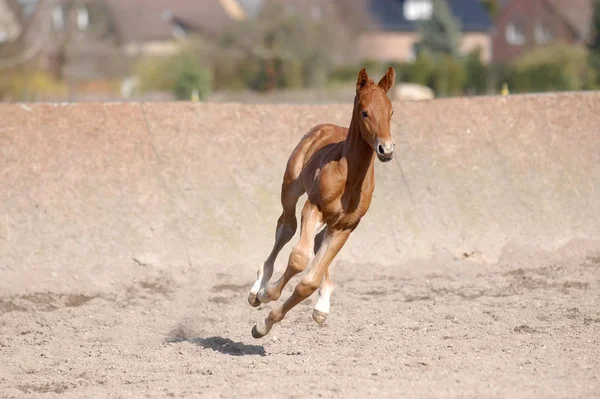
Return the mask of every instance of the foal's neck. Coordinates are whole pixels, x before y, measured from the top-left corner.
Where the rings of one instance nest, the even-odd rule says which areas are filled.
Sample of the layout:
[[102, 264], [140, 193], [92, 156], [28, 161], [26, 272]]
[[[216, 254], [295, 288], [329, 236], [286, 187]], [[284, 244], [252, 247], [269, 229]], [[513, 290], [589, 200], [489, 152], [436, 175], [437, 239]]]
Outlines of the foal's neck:
[[373, 178], [374, 158], [375, 154], [371, 146], [364, 139], [360, 130], [359, 117], [356, 105], [353, 110], [352, 119], [349, 128], [348, 134], [344, 144], [343, 153], [343, 157], [346, 159], [348, 168], [347, 175], [346, 187], [355, 190], [361, 189], [365, 180]]

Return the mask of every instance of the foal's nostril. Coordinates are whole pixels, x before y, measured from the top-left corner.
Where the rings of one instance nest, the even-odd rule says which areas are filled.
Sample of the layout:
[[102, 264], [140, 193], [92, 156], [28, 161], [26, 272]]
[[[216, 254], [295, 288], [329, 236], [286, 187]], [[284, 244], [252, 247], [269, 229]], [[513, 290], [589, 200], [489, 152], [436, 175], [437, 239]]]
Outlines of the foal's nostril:
[[382, 144], [379, 144], [377, 148], [377, 152], [381, 155], [385, 155], [384, 148]]

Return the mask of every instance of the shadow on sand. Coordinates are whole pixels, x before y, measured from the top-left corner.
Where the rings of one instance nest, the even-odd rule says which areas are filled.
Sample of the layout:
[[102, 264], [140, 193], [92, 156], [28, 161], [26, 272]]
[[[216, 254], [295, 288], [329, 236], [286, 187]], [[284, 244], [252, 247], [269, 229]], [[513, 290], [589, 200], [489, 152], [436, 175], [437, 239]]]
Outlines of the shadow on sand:
[[206, 338], [194, 337], [196, 338], [188, 337], [183, 334], [174, 334], [165, 340], [165, 342], [170, 343], [187, 342], [195, 344], [203, 348], [208, 349], [224, 354], [234, 356], [242, 356], [253, 355], [266, 356], [265, 348], [261, 345], [249, 345], [239, 342], [235, 342], [230, 339], [216, 336]]

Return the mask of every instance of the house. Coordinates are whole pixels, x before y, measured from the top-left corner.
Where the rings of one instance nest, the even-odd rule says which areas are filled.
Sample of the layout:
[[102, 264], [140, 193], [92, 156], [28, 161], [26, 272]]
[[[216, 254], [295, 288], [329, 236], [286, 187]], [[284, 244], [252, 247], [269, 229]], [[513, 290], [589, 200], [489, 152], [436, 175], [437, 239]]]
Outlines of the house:
[[237, 0], [196, 1], [182, 0], [102, 0], [110, 10], [120, 35], [125, 53], [130, 56], [139, 55], [161, 55], [171, 53], [177, 49], [177, 41], [193, 34], [198, 35], [210, 40], [216, 39], [229, 24], [246, 18], [245, 10]]
[[[81, 92], [81, 86], [85, 85], [93, 91], [107, 92], [117, 81], [128, 75], [134, 62], [141, 56], [163, 56], [171, 54], [178, 50], [180, 40], [192, 35], [198, 35], [213, 41], [232, 22], [246, 18], [246, 10], [238, 0], [195, 1], [183, 0], [0, 0], [0, 41], [14, 40], [14, 36], [19, 36], [21, 54], [16, 54], [15, 59], [30, 63], [34, 62]], [[20, 25], [14, 22], [20, 18], [11, 17], [17, 5], [17, 13], [26, 24]], [[13, 12], [9, 12], [6, 4], [11, 4]], [[5, 47], [0, 42], [0, 50]], [[3, 58], [0, 51], [0, 63]]]
[[591, 17], [593, 12], [591, 0], [508, 0], [501, 9], [496, 21], [496, 29], [492, 38], [493, 54], [493, 61], [499, 63], [507, 62], [529, 51], [534, 47], [559, 42], [575, 44], [584, 42], [590, 38], [592, 27]]
[[[406, 62], [412, 61], [416, 55], [416, 48], [420, 38], [418, 27], [419, 23], [430, 18], [432, 14], [433, 6], [432, 0], [366, 0], [361, 6], [369, 15], [369, 23], [365, 32], [361, 34], [357, 48], [360, 58], [387, 62], [391, 61]], [[462, 52], [468, 52], [480, 47], [482, 51], [481, 57], [483, 62], [489, 62], [491, 58], [491, 38], [492, 22], [484, 6], [477, 0], [446, 0], [453, 14], [460, 22], [462, 29], [462, 39], [461, 48]]]
[[16, 41], [19, 37], [21, 33], [21, 26], [17, 12], [15, 12], [14, 3], [9, 0], [0, 0], [0, 45]]
[[4, 69], [13, 66], [15, 57], [19, 53], [22, 46], [22, 39], [23, 25], [19, 7], [15, 0], [0, 0], [0, 68]]

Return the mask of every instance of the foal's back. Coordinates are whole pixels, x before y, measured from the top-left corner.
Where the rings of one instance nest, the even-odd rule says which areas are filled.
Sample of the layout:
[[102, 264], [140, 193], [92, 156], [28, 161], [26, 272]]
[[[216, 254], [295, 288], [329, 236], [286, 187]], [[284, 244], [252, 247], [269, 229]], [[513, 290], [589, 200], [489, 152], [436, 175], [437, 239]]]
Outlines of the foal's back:
[[306, 191], [310, 193], [310, 185], [317, 172], [330, 162], [336, 162], [340, 160], [342, 156], [343, 146], [348, 133], [348, 128], [343, 127], [331, 124], [321, 124], [312, 128], [300, 141], [292, 153], [288, 161], [284, 181], [295, 181], [300, 179]]

